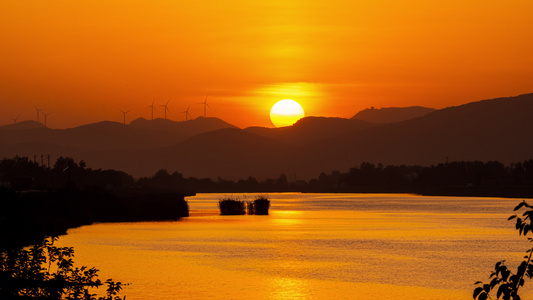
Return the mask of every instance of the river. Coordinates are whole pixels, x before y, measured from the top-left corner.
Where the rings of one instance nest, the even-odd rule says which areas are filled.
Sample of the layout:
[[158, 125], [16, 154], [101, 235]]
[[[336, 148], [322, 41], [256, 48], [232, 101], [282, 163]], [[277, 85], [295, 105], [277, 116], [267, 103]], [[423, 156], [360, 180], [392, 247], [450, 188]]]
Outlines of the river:
[[[185, 199], [189, 202], [191, 216], [175, 222], [105, 223], [72, 229], [57, 242], [61, 245], [74, 247], [76, 264], [98, 267], [101, 279], [112, 278], [127, 284], [121, 294], [126, 295], [128, 300], [147, 299], [472, 299], [473, 283], [479, 280], [486, 281], [496, 262], [505, 259], [510, 267], [515, 268], [530, 245], [525, 238], [519, 237], [513, 222], [507, 220], [521, 199], [454, 197], [435, 197], [404, 194], [322, 194], [278, 193], [268, 195], [272, 205], [268, 216], [218, 216], [217, 201], [228, 196], [252, 199], [255, 194], [200, 194]], [[533, 289], [524, 289], [522, 295], [531, 296]]]

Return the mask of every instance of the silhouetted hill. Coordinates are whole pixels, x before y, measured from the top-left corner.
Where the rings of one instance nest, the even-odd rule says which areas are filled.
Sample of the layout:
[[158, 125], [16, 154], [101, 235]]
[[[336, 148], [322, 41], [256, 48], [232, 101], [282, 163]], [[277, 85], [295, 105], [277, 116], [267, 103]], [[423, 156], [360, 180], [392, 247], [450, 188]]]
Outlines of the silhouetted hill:
[[136, 128], [162, 132], [170, 134], [174, 137], [178, 137], [182, 140], [193, 136], [199, 134], [224, 128], [238, 128], [218, 118], [210, 117], [198, 117], [191, 120], [178, 122], [160, 118], [149, 121], [143, 118], [139, 118], [131, 122], [128, 126]]
[[284, 157], [291, 151], [289, 146], [268, 138], [253, 134], [237, 128], [227, 128], [197, 135], [170, 147], [163, 147], [140, 151], [128, 150], [117, 153], [106, 153], [114, 157], [113, 161], [109, 161], [107, 167], [122, 170], [135, 176], [154, 174], [157, 170], [164, 169], [171, 171], [176, 170], [188, 177], [191, 176], [203, 178], [207, 177], [216, 178], [220, 176], [231, 179], [245, 178], [249, 176], [279, 176], [280, 172], [284, 170], [284, 164], [288, 157]]
[[56, 145], [60, 147], [70, 147], [93, 150], [102, 149], [127, 148], [140, 148], [169, 145], [173, 143], [177, 143], [180, 140], [168, 141], [167, 135], [157, 132], [150, 131], [142, 129], [137, 129], [115, 122], [104, 121], [74, 128], [64, 129], [52, 129], [44, 127], [20, 130], [8, 130], [0, 131], [0, 139], [4, 142], [11, 145], [15, 145], [23, 143], [34, 143], [39, 142]]
[[303, 144], [324, 138], [348, 133], [369, 128], [375, 126], [375, 124], [353, 119], [336, 118], [316, 117], [306, 117], [301, 119], [292, 126], [277, 128], [251, 127], [244, 129], [248, 132], [267, 137], [290, 144], [296, 145]]
[[[178, 122], [160, 119], [149, 121], [142, 119], [138, 119], [126, 126], [117, 122], [104, 121], [67, 129], [50, 129], [37, 122], [28, 121], [0, 127], [0, 142], [13, 146], [23, 143], [34, 143], [38, 142], [52, 144], [61, 147], [75, 148], [93, 150], [116, 149], [139, 149], [169, 146], [173, 145], [197, 134], [222, 128], [235, 127], [217, 118], [201, 118], [183, 122]], [[8, 130], [3, 130], [6, 126]], [[17, 128], [15, 130], [9, 128]]]
[[47, 127], [43, 124], [35, 121], [22, 121], [17, 123], [13, 124], [4, 125], [0, 126], [0, 130], [23, 130], [39, 128], [43, 128]]
[[328, 166], [325, 170], [344, 169], [350, 165], [357, 165], [364, 161], [387, 164], [413, 164], [428, 165], [444, 162], [448, 159], [457, 161], [496, 160], [506, 163], [522, 161], [533, 157], [533, 119], [530, 114], [533, 109], [533, 93], [519, 96], [480, 101], [436, 111], [422, 117], [401, 122], [379, 126], [310, 144], [305, 148], [314, 149], [311, 153], [303, 151], [302, 162], [295, 167], [308, 172], [319, 172], [321, 167], [309, 168], [303, 161], [312, 160], [319, 166]]
[[374, 123], [381, 123], [381, 124], [398, 122], [415, 118], [423, 116], [431, 112], [435, 111], [436, 109], [417, 106], [413, 106], [411, 107], [393, 107], [376, 109], [372, 108], [363, 110], [354, 115], [351, 119], [355, 119], [369, 122]]
[[187, 176], [216, 178], [220, 176], [231, 179], [243, 179], [258, 174], [262, 177], [277, 177], [284, 169], [284, 162], [290, 158], [290, 147], [283, 143], [277, 142], [269, 138], [253, 134], [240, 129], [228, 128], [198, 135], [169, 148], [156, 151], [156, 156], [162, 159], [160, 163], [184, 172]]
[[[69, 156], [79, 160], [86, 160], [91, 167], [98, 168], [115, 168], [119, 166], [128, 165], [122, 169], [130, 171], [136, 176], [149, 174], [143, 170], [153, 170], [150, 155], [145, 156], [145, 150], [171, 146], [199, 133], [226, 127], [234, 128], [234, 126], [216, 118], [199, 118], [183, 122], [178, 122], [160, 119], [150, 121], [139, 119], [126, 126], [120, 123], [106, 121], [65, 129], [50, 129], [39, 123], [29, 121], [30, 126], [22, 126], [14, 127], [15, 124], [0, 127], [0, 157], [27, 156], [31, 158], [36, 156], [39, 162], [41, 154], [46, 155], [50, 154], [52, 162], [60, 156]], [[124, 164], [120, 163], [124, 159]], [[10, 130], [14, 128], [18, 130]]]
[[[179, 125], [162, 120], [138, 120], [128, 127], [116, 122], [103, 122], [66, 130], [56, 130], [41, 128], [14, 131], [0, 128], [0, 156], [11, 157], [15, 155], [52, 154], [53, 160], [59, 155], [67, 155], [79, 160], [85, 160], [90, 168], [110, 168], [125, 171], [137, 177], [150, 175], [160, 169], [180, 172], [185, 176], [236, 179], [251, 176], [259, 178], [275, 178], [284, 172], [291, 180], [295, 175], [301, 179], [316, 177], [321, 173], [335, 170], [344, 171], [363, 162], [390, 164], [429, 165], [449, 161], [497, 160], [504, 163], [518, 162], [533, 158], [533, 119], [530, 115], [533, 110], [533, 94], [480, 101], [435, 111], [421, 117], [394, 123], [374, 125], [362, 121], [333, 118], [305, 118], [293, 126], [275, 129], [261, 128], [227, 128], [204, 132], [184, 139]], [[199, 118], [188, 122], [195, 126], [193, 122], [212, 122], [217, 126], [227, 126], [227, 123], [213, 119]]]

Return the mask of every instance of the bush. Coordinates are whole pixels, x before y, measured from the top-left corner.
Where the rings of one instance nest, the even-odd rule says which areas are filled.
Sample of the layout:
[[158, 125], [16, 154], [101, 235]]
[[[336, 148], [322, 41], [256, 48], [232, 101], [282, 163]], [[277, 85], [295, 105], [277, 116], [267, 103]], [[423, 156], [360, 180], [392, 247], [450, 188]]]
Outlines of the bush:
[[[491, 279], [490, 283], [483, 283], [481, 280], [475, 283], [478, 287], [474, 289], [473, 298], [477, 300], [481, 300], [492, 299], [489, 294], [498, 287], [496, 293], [497, 299], [510, 300], [521, 300], [518, 294], [519, 288], [523, 286], [525, 282], [524, 278], [533, 278], [533, 261], [532, 263], [533, 248], [527, 250], [524, 259], [518, 268], [515, 274], [507, 268], [504, 261], [497, 262], [493, 272], [491, 272], [489, 279]], [[508, 220], [516, 219], [516, 223], [515, 228], [519, 231], [519, 235], [525, 236], [529, 233], [533, 233], [533, 207], [524, 201], [515, 207], [514, 211], [520, 210], [523, 206], [528, 209], [519, 217], [515, 215], [510, 216]], [[533, 238], [528, 238], [529, 242], [533, 242]]]
[[244, 215], [245, 213], [245, 202], [243, 201], [233, 199], [229, 198], [224, 198], [226, 199], [221, 199], [219, 202], [219, 206], [221, 215]]
[[267, 215], [269, 214], [270, 202], [266, 197], [262, 196], [259, 197], [252, 202], [248, 202], [248, 214], [251, 215], [255, 214], [256, 215]]
[[72, 247], [56, 247], [52, 245], [58, 238], [47, 238], [41, 242], [27, 249], [5, 251], [0, 253], [0, 299], [34, 299], [105, 300], [118, 300], [123, 299], [116, 295], [122, 290], [122, 284], [109, 279], [104, 283], [107, 285], [106, 296], [95, 298], [95, 294], [90, 293], [89, 288], [94, 288], [103, 285], [97, 277], [98, 269], [85, 267], [74, 267], [74, 251]]

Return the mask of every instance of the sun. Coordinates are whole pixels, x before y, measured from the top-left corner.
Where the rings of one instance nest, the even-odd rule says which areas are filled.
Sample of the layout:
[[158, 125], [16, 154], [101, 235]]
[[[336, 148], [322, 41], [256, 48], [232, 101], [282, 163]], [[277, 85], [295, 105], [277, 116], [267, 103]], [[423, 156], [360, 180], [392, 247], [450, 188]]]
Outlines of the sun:
[[304, 111], [301, 105], [297, 102], [293, 100], [289, 99], [285, 99], [278, 102], [272, 106], [270, 113], [270, 118], [272, 123], [277, 127], [281, 127], [293, 125], [295, 123], [300, 119], [305, 116]]

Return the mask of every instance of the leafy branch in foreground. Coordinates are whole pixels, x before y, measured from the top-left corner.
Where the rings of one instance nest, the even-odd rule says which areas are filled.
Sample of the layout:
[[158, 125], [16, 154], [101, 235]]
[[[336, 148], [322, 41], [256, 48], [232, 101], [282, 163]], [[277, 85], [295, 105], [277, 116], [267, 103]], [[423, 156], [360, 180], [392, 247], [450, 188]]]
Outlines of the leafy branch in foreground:
[[105, 296], [97, 298], [95, 294], [90, 293], [89, 288], [94, 288], [103, 285], [97, 277], [98, 269], [85, 267], [74, 267], [74, 251], [72, 247], [57, 247], [53, 245], [57, 238], [53, 237], [45, 240], [26, 249], [12, 250], [0, 253], [0, 299], [34, 299], [111, 300], [121, 300], [122, 298], [117, 295], [122, 288], [122, 284], [108, 279], [105, 283], [107, 287]]
[[[521, 300], [518, 294], [519, 288], [523, 286], [525, 282], [524, 278], [533, 278], [533, 264], [532, 260], [533, 248], [527, 250], [524, 259], [517, 269], [515, 274], [505, 265], [505, 261], [501, 261], [496, 263], [494, 270], [490, 275], [491, 283], [484, 283], [480, 281], [475, 283], [478, 287], [474, 289], [473, 298], [477, 300], [493, 299], [490, 296], [491, 291], [496, 290], [496, 295], [497, 299], [510, 300]], [[525, 236], [529, 233], [533, 233], [533, 206], [529, 205], [526, 201], [523, 201], [515, 207], [514, 211], [517, 211], [524, 207], [528, 209], [521, 216], [513, 215], [508, 218], [508, 220], [516, 219], [516, 223], [515, 228], [519, 231], [519, 235]], [[533, 238], [528, 238], [529, 242], [533, 242]]]

